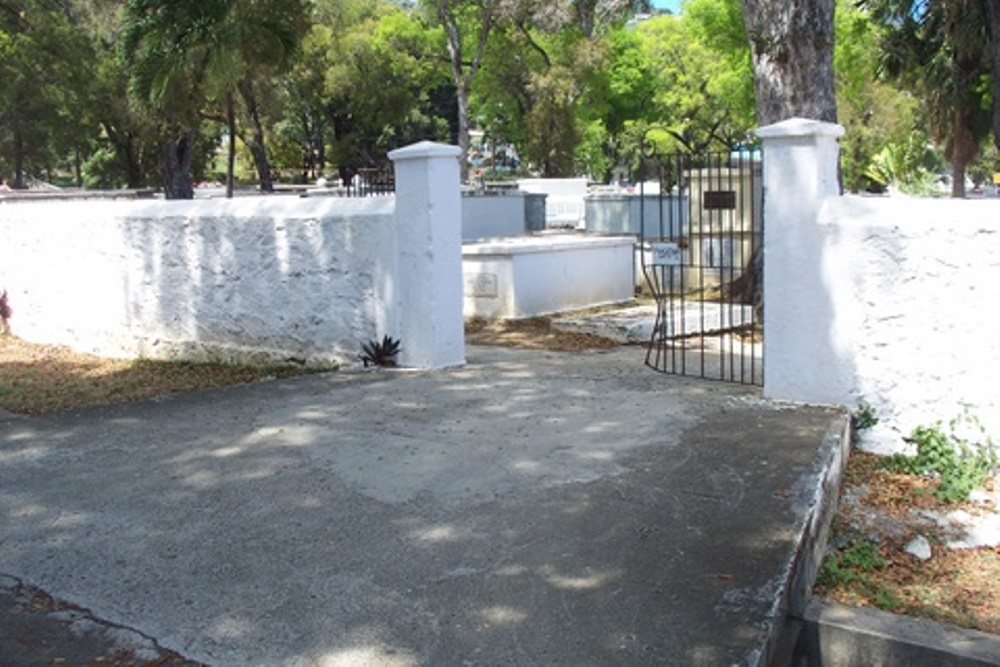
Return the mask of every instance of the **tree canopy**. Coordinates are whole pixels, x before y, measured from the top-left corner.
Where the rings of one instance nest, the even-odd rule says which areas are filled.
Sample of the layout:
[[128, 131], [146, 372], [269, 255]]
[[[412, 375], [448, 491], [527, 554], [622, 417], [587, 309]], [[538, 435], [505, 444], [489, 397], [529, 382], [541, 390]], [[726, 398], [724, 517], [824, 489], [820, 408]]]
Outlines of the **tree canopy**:
[[981, 148], [991, 125], [999, 129], [1000, 9], [981, 0], [950, 3], [909, 0], [795, 0], [685, 0], [678, 15], [659, 12], [636, 0], [258, 0], [0, 0], [0, 172], [19, 188], [40, 180], [87, 187], [162, 187], [169, 197], [189, 197], [199, 179], [270, 189], [274, 181], [301, 182], [334, 175], [349, 181], [360, 169], [385, 166], [388, 150], [423, 139], [455, 143], [487, 167], [504, 150], [521, 171], [548, 176], [584, 175], [599, 181], [633, 177], [640, 156], [674, 151], [735, 150], [753, 141], [753, 128], [795, 114], [844, 123], [843, 171], [846, 188], [913, 187], [933, 179], [943, 157], [956, 169], [953, 183], [964, 183], [963, 169], [991, 173]]
[[989, 78], [993, 56], [989, 19], [995, 11], [988, 8], [995, 3], [979, 0], [956, 0], [948, 2], [927, 2], [923, 0], [866, 0], [864, 4], [884, 30], [881, 42], [883, 51], [879, 72], [912, 90], [919, 91], [923, 99], [931, 137], [944, 145], [944, 156], [952, 164], [952, 196], [965, 196], [965, 167], [976, 157], [991, 125]]

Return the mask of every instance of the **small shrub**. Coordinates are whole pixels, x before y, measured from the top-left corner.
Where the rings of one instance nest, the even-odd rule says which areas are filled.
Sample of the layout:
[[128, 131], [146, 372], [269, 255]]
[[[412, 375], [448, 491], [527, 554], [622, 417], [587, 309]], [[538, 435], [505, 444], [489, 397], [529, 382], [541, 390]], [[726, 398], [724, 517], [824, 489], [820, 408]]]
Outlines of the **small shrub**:
[[362, 353], [360, 357], [365, 367], [372, 365], [384, 367], [391, 367], [396, 365], [396, 357], [401, 350], [401, 342], [385, 334], [381, 342], [377, 340], [372, 340], [362, 344]]
[[871, 428], [876, 425], [879, 421], [875, 408], [868, 403], [862, 402], [856, 408], [851, 417], [851, 424], [855, 431], [865, 430]]
[[982, 486], [997, 466], [998, 458], [992, 442], [988, 437], [978, 443], [971, 443], [956, 433], [959, 425], [978, 427], [980, 434], [985, 435], [982, 428], [973, 417], [952, 420], [947, 430], [939, 423], [934, 425], [916, 427], [907, 441], [916, 445], [917, 453], [913, 456], [898, 454], [888, 457], [883, 464], [887, 470], [908, 474], [938, 477], [938, 483], [933, 494], [938, 500], [948, 503], [962, 502], [968, 499], [971, 492]]

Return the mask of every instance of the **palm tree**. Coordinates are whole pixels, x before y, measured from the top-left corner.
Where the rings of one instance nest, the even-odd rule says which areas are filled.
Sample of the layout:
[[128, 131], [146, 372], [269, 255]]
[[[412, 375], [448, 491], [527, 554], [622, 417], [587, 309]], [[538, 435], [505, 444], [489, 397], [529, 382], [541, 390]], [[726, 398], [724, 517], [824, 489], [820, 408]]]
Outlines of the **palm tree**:
[[141, 107], [158, 120], [162, 137], [161, 156], [165, 195], [170, 199], [193, 198], [190, 170], [194, 137], [199, 123], [198, 112], [202, 102], [195, 83], [198, 77], [189, 55], [192, 45], [198, 41], [198, 26], [207, 24], [205, 17], [220, 4], [219, 0], [129, 0], [126, 6], [122, 44], [123, 54], [130, 70], [130, 91]]
[[867, 4], [876, 20], [886, 27], [882, 67], [883, 73], [924, 92], [932, 136], [945, 143], [945, 156], [952, 165], [952, 197], [965, 197], [965, 167], [977, 155], [981, 141], [990, 130], [990, 108], [983, 103], [984, 91], [981, 83], [990, 72], [990, 36], [984, 2], [977, 0], [954, 0], [947, 2], [924, 2], [920, 0], [867, 0]]
[[168, 198], [189, 198], [194, 195], [190, 183], [191, 146], [206, 103], [213, 101], [223, 105], [230, 136], [227, 182], [227, 195], [232, 196], [236, 130], [235, 94], [241, 95], [254, 129], [251, 148], [264, 191], [273, 189], [253, 82], [254, 78], [270, 75], [287, 66], [307, 26], [307, 6], [305, 0], [130, 0], [126, 6], [123, 49], [131, 68], [131, 86], [133, 94], [146, 108], [161, 117], [166, 138], [163, 151], [164, 181]]
[[252, 154], [262, 191], [273, 191], [272, 177], [265, 144], [265, 136], [256, 81], [266, 81], [288, 67], [308, 26], [308, 7], [304, 0], [215, 0], [226, 5], [226, 11], [199, 48], [205, 72], [206, 85], [210, 98], [223, 101], [230, 136], [229, 181], [231, 189], [235, 141], [239, 134], [235, 121], [235, 96], [239, 94], [250, 128], [250, 140], [246, 142]]

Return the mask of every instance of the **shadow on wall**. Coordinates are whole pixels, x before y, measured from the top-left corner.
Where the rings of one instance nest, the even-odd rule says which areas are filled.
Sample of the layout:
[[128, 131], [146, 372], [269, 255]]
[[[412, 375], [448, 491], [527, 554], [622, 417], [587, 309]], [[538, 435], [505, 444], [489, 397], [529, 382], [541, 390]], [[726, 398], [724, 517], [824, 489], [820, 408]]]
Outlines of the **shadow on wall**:
[[326, 365], [356, 359], [361, 341], [372, 339], [385, 328], [394, 287], [392, 227], [394, 201], [390, 198], [350, 199], [279, 197], [191, 202], [68, 202], [56, 204], [26, 203], [4, 208], [9, 257], [4, 257], [5, 274], [20, 315], [14, 331], [33, 341], [62, 344], [107, 355], [228, 361], [316, 363]]

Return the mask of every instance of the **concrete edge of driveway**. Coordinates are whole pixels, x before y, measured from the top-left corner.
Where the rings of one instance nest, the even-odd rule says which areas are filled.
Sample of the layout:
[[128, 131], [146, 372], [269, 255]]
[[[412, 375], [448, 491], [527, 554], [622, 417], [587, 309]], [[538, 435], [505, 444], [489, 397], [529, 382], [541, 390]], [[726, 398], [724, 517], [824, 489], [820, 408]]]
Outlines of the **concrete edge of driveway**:
[[875, 609], [847, 606], [813, 597], [808, 602], [802, 619], [795, 621], [799, 626], [799, 649], [796, 653], [799, 661], [791, 664], [821, 665], [831, 667], [865, 664], [878, 664], [887, 667], [983, 667], [1000, 665], [1000, 637], [978, 631], [955, 627], [920, 618], [903, 616]]
[[804, 611], [825, 553], [831, 521], [837, 510], [840, 489], [851, 445], [851, 428], [850, 415], [845, 412], [833, 420], [823, 439], [817, 456], [813, 494], [805, 500], [808, 507], [802, 514], [802, 523], [798, 528], [799, 542], [788, 566], [784, 594], [777, 602], [774, 630], [760, 665], [791, 665], [798, 642], [800, 625], [789, 620], [801, 617]]

